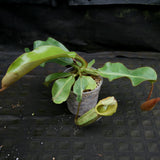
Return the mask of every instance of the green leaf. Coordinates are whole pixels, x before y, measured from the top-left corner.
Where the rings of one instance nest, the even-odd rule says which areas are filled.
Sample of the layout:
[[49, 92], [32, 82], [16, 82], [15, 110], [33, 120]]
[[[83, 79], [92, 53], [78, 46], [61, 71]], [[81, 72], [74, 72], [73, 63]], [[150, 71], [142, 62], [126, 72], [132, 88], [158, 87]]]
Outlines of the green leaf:
[[101, 68], [100, 68], [97, 70], [98, 72], [101, 76], [109, 79], [109, 81], [111, 81], [118, 78], [126, 77], [130, 79], [133, 86], [136, 86], [143, 82], [147, 80], [151, 82], [155, 82], [157, 79], [157, 75], [155, 71], [155, 70], [150, 67], [143, 67], [132, 70], [128, 69], [121, 63], [114, 63], [108, 62]]
[[70, 58], [65, 57], [63, 58], [58, 58], [53, 60], [52, 62], [54, 62], [64, 66], [71, 65], [73, 62], [74, 61]]
[[83, 76], [87, 81], [88, 84], [86, 88], [84, 89], [88, 90], [92, 90], [95, 89], [97, 85], [95, 81], [92, 77], [88, 76]]
[[88, 63], [88, 68], [91, 68], [94, 64], [95, 63], [95, 59], [94, 59]]
[[73, 61], [71, 58], [63, 57], [64, 58], [59, 58], [53, 59], [43, 63], [39, 66], [44, 67], [45, 67], [45, 64], [51, 62], [53, 62], [64, 66], [71, 65], [72, 65]]
[[33, 45], [33, 49], [35, 49], [41, 46], [49, 45], [51, 44], [49, 44], [45, 41], [38, 40], [34, 41]]
[[23, 49], [25, 50], [25, 53], [30, 52], [30, 49], [28, 48]]
[[59, 104], [67, 100], [68, 96], [69, 96], [70, 92], [72, 86], [75, 81], [75, 78], [73, 76], [69, 76], [71, 77], [56, 80], [54, 84], [53, 83], [52, 92], [52, 99], [54, 103]]
[[96, 82], [91, 78], [93, 77], [87, 76], [82, 76], [78, 78], [73, 87], [73, 91], [77, 96], [77, 100], [79, 103], [82, 99], [82, 95], [84, 90], [90, 89], [91, 90], [95, 89], [97, 85], [96, 86]]
[[52, 82], [57, 79], [61, 78], [65, 78], [66, 77], [71, 76], [71, 73], [51, 73], [53, 74], [49, 74], [45, 79], [44, 85], [45, 84], [47, 86]]
[[76, 64], [80, 67], [83, 65], [78, 61], [76, 61]]
[[18, 80], [23, 76], [29, 72], [42, 63], [48, 60], [56, 58], [65, 57], [75, 58], [76, 54], [75, 52], [66, 52], [60, 48], [59, 47], [51, 46], [42, 46], [30, 52], [26, 53], [25, 53], [18, 57], [9, 67], [5, 76], [3, 77], [2, 82], [2, 88], [6, 88], [13, 83]]
[[38, 40], [34, 41], [33, 45], [33, 49], [35, 49], [41, 46], [47, 45], [51, 45], [59, 47], [65, 51], [69, 52], [67, 51], [69, 51], [63, 44], [56, 40], [50, 37], [45, 41]]
[[75, 83], [73, 87], [73, 91], [77, 96], [77, 100], [79, 103], [82, 99], [82, 94], [84, 90], [85, 90], [88, 85], [88, 82], [86, 78], [84, 77], [86, 76], [82, 76], [78, 78]]
[[[52, 45], [58, 47], [59, 47], [65, 51], [69, 52], [69, 51], [63, 44], [56, 40], [50, 37], [45, 41], [38, 40], [34, 42], [33, 47], [34, 49], [38, 47], [48, 45]], [[41, 64], [41, 65], [39, 66], [44, 67], [46, 63], [51, 62], [57, 63], [64, 66], [70, 65], [74, 62], [73, 61], [71, 58], [63, 57], [64, 58], [59, 58], [51, 60], [48, 61]]]
[[46, 42], [50, 44], [51, 45], [53, 45], [59, 47], [65, 51], [69, 51], [63, 44], [53, 38], [49, 37]]

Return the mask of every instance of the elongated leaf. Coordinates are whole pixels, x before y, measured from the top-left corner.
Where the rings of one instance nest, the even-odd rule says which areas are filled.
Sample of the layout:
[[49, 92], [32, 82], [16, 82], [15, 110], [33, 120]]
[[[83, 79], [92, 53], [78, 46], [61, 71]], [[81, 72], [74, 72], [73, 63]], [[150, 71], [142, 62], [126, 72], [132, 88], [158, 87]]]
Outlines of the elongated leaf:
[[[63, 44], [56, 40], [50, 37], [45, 41], [38, 40], [34, 42], [33, 47], [35, 49], [38, 47], [47, 45], [51, 45], [59, 47], [65, 51], [69, 52], [69, 51]], [[42, 67], [44, 67], [46, 63], [51, 62], [57, 63], [64, 66], [70, 65], [74, 62], [73, 61], [71, 58], [63, 57], [64, 58], [59, 58], [51, 60], [48, 61], [41, 64], [39, 65]]]
[[88, 90], [92, 90], [95, 89], [97, 85], [95, 81], [92, 77], [88, 76], [83, 76], [87, 81], [88, 84], [86, 88], [84, 89]]
[[53, 83], [52, 92], [52, 99], [54, 103], [59, 104], [67, 100], [68, 96], [69, 96], [70, 92], [72, 86], [75, 81], [75, 78], [73, 76], [69, 76], [71, 77], [56, 80], [54, 84]]
[[84, 90], [85, 90], [88, 85], [88, 81], [86, 80], [85, 76], [81, 76], [83, 77], [79, 77], [75, 83], [73, 87], [73, 91], [77, 96], [77, 100], [79, 103], [82, 99], [82, 94]]
[[47, 45], [51, 45], [59, 47], [65, 51], [69, 52], [67, 51], [70, 51], [61, 43], [53, 38], [50, 37], [45, 41], [38, 40], [34, 42], [33, 47], [35, 49], [41, 46]]
[[95, 63], [95, 59], [94, 59], [88, 63], [88, 68], [91, 68], [94, 64]]
[[45, 79], [44, 85], [45, 84], [47, 86], [52, 82], [57, 79], [61, 78], [65, 78], [66, 77], [71, 76], [71, 73], [65, 73], [61, 72], [63, 73], [53, 73], [48, 75]]
[[109, 79], [109, 81], [111, 81], [118, 78], [125, 77], [129, 78], [130, 79], [133, 86], [137, 86], [138, 85], [144, 81], [149, 80], [147, 81], [155, 82], [157, 79], [157, 75], [155, 71], [155, 70], [150, 67], [144, 67], [138, 68], [134, 70], [127, 69], [123, 64], [119, 63], [114, 63], [108, 62], [101, 68], [100, 68], [97, 70], [98, 72], [101, 76]]
[[2, 80], [2, 88], [6, 88], [13, 83], [18, 80], [23, 76], [29, 72], [42, 63], [48, 60], [61, 57], [66, 57], [75, 58], [76, 54], [75, 52], [66, 52], [60, 48], [59, 47], [51, 46], [42, 46], [30, 52], [26, 53], [23, 54], [16, 59], [9, 67], [6, 74]]
[[50, 60], [48, 60], [48, 61], [43, 63], [39, 66], [44, 67], [45, 67], [45, 64], [51, 62], [53, 62], [64, 66], [71, 65], [73, 64], [73, 60], [70, 58], [64, 57], [62, 58], [58, 58]]

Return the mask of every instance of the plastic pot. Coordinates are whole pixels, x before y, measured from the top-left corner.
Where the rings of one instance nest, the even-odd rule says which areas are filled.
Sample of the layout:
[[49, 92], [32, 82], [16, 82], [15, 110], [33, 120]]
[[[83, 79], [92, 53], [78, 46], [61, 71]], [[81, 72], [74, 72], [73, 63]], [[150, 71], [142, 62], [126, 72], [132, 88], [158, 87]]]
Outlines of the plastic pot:
[[[99, 92], [101, 88], [101, 86], [103, 82], [103, 78], [101, 76], [100, 79], [101, 79], [99, 84], [95, 89], [91, 91], [83, 92], [81, 106], [80, 104], [79, 114], [77, 115], [81, 115], [85, 113], [91, 109], [96, 106], [98, 100], [99, 94]], [[78, 102], [76, 100], [76, 95], [71, 91], [70, 95], [67, 101], [67, 105], [70, 112], [75, 115], [77, 114], [78, 104]], [[65, 72], [69, 72], [72, 68], [68, 68], [70, 69], [65, 70]]]

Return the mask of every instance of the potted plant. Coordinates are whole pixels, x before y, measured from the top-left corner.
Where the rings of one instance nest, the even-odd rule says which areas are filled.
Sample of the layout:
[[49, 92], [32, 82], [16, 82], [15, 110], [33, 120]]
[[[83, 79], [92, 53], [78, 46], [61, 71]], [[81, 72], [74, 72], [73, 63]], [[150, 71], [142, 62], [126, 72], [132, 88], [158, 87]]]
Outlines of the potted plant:
[[[44, 83], [47, 86], [54, 81], [52, 88], [52, 99], [54, 103], [58, 104], [62, 103], [68, 99], [68, 105], [71, 112], [76, 115], [75, 119], [75, 123], [80, 126], [87, 125], [97, 120], [102, 116], [110, 116], [116, 112], [117, 108], [117, 101], [113, 96], [105, 98], [97, 103], [98, 95], [103, 79], [101, 78], [107, 78], [111, 81], [120, 78], [125, 77], [129, 78], [133, 86], [136, 86], [140, 84], [144, 81], [148, 81], [152, 83], [152, 87], [147, 101], [141, 105], [141, 110], [149, 110], [153, 108], [156, 103], [160, 100], [160, 98], [157, 98], [149, 100], [153, 89], [153, 84], [157, 79], [157, 75], [154, 69], [150, 67], [144, 67], [138, 68], [134, 70], [127, 69], [123, 64], [118, 62], [116, 63], [106, 62], [103, 67], [96, 69], [92, 67], [96, 60], [93, 60], [87, 64], [86, 60], [79, 55], [75, 52], [69, 51], [63, 44], [52, 38], [49, 38], [45, 41], [41, 41], [39, 40], [34, 42], [32, 51], [28, 48], [25, 49], [25, 53], [18, 57], [9, 67], [5, 75], [2, 80], [2, 87], [0, 91], [4, 90], [36, 67], [40, 65], [44, 67], [47, 62], [54, 62], [64, 66], [68, 66], [72, 67], [63, 72], [59, 73], [54, 73], [47, 76]], [[95, 104], [91, 104], [93, 100]], [[81, 115], [79, 119], [77, 115]]]

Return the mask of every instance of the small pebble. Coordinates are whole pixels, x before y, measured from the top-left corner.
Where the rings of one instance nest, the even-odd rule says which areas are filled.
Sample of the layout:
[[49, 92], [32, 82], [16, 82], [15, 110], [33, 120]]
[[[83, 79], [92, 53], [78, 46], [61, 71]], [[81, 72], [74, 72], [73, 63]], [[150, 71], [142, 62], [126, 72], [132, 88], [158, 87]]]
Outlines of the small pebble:
[[41, 145], [43, 145], [43, 142], [41, 142]]

